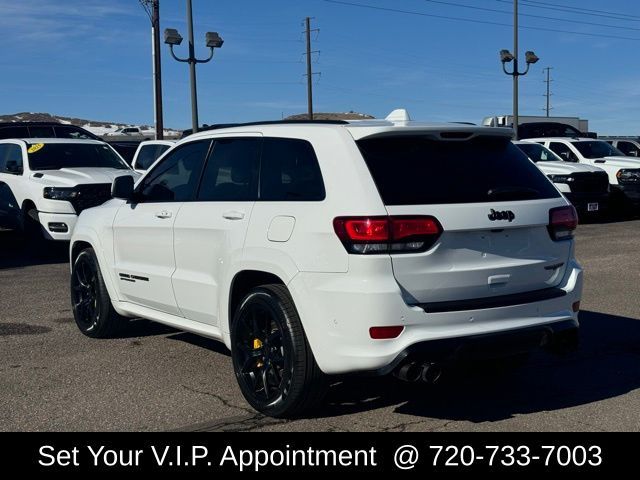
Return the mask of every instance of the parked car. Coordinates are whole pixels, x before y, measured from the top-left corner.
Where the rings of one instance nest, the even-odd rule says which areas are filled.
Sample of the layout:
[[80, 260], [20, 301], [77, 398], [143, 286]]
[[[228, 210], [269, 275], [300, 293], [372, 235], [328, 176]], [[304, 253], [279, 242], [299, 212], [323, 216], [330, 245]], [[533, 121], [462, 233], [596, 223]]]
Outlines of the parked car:
[[596, 166], [607, 172], [612, 194], [615, 200], [634, 207], [640, 207], [640, 159], [628, 157], [616, 148], [604, 141], [587, 138], [538, 138], [529, 140], [542, 144], [560, 156], [564, 161]]
[[19, 138], [56, 138], [79, 139], [88, 139], [99, 140], [101, 139], [84, 128], [73, 125], [54, 122], [2, 122], [0, 125], [0, 139]]
[[131, 164], [133, 169], [139, 172], [144, 172], [165, 152], [175, 144], [175, 141], [163, 140], [151, 140], [147, 141], [144, 141], [139, 144], [134, 156]]
[[530, 123], [520, 124], [518, 128], [518, 139], [524, 139], [542, 137], [597, 137], [594, 133], [587, 134], [582, 132], [573, 126], [566, 124], [554, 122], [532, 122]]
[[106, 133], [105, 136], [143, 136], [142, 130], [138, 127], [124, 127], [118, 129], [113, 132]]
[[590, 213], [600, 213], [607, 207], [609, 198], [609, 181], [607, 173], [602, 169], [591, 165], [565, 162], [553, 152], [541, 144], [526, 140], [514, 142], [556, 186], [562, 193], [576, 208], [581, 214]]
[[80, 331], [93, 338], [113, 335], [127, 317], [145, 318], [224, 342], [229, 349], [240, 390], [250, 405], [269, 416], [286, 417], [303, 413], [321, 400], [329, 375], [362, 372], [384, 375], [393, 372], [405, 381], [436, 380], [443, 364], [465, 353], [494, 356], [524, 352], [543, 345], [555, 351], [576, 345], [583, 272], [573, 255], [573, 232], [578, 224], [575, 209], [511, 141], [511, 129], [463, 125], [364, 120], [356, 122], [256, 123], [196, 133], [184, 139], [163, 156], [134, 187], [132, 179], [115, 178], [111, 201], [82, 213], [74, 231], [70, 250], [74, 315]]
[[638, 139], [624, 138], [618, 138], [614, 139], [602, 139], [619, 150], [626, 156], [640, 157], [640, 142]]
[[139, 175], [129, 168], [119, 155], [106, 143], [94, 140], [44, 139], [14, 139], [0, 140], [0, 223], [3, 227], [22, 230], [31, 235], [52, 240], [69, 240], [78, 216], [84, 209], [99, 205], [110, 198], [111, 184], [114, 178], [124, 175], [136, 179]]

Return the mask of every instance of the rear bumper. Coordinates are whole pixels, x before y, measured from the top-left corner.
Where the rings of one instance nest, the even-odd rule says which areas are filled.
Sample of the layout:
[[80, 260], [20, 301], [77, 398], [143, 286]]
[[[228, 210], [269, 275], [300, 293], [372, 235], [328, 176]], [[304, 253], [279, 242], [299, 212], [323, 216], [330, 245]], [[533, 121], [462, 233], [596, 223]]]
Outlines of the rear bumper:
[[579, 325], [577, 320], [571, 319], [542, 325], [502, 332], [446, 339], [421, 342], [412, 345], [403, 351], [389, 364], [381, 368], [367, 373], [375, 375], [387, 375], [403, 364], [410, 362], [429, 362], [445, 364], [461, 360], [497, 358], [527, 352], [539, 348], [547, 348], [551, 350], [565, 351], [577, 347]]
[[[572, 309], [573, 303], [582, 299], [582, 269], [576, 261], [571, 260], [562, 281], [556, 288], [564, 291], [563, 295], [521, 304], [453, 311], [426, 312], [422, 307], [405, 304], [400, 288], [393, 275], [390, 262], [380, 262], [373, 268], [360, 274], [320, 273], [300, 272], [288, 285], [299, 313], [308, 339], [319, 367], [327, 374], [336, 374], [369, 371], [390, 372], [398, 361], [415, 349], [439, 349], [443, 345], [455, 345], [467, 343], [469, 338], [498, 334], [515, 334], [512, 339], [531, 329], [542, 332], [553, 331], [571, 323], [577, 327], [578, 316]], [[400, 326], [404, 327], [402, 333], [395, 339], [375, 340], [369, 337], [369, 328], [376, 326]], [[501, 355], [504, 345], [488, 346], [491, 354]], [[541, 342], [540, 338], [527, 347], [536, 348]]]

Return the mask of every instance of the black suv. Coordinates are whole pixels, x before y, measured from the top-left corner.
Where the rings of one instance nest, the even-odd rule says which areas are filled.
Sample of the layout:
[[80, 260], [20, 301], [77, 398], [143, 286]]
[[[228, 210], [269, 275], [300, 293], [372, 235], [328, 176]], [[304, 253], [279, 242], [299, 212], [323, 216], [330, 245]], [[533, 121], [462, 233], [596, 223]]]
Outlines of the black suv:
[[102, 140], [98, 136], [78, 126], [53, 122], [0, 122], [0, 139], [19, 138], [58, 138], [87, 139]]

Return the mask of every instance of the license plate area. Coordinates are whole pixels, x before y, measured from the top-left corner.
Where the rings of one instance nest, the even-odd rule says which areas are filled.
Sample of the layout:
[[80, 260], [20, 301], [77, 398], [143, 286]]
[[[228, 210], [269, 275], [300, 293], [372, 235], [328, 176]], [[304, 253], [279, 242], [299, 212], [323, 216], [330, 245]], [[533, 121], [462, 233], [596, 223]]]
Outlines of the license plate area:
[[595, 202], [597, 203], [588, 203], [587, 208], [588, 211], [591, 212], [595, 212], [599, 210], [599, 203]]

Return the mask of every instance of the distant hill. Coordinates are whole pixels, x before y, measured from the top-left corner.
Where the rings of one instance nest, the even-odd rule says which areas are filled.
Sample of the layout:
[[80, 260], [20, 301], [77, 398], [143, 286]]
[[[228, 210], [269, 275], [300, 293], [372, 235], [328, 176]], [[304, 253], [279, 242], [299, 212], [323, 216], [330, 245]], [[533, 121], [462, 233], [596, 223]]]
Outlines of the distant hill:
[[[142, 130], [150, 134], [154, 134], [154, 128], [148, 125], [139, 125], [113, 122], [89, 120], [78, 118], [53, 115], [48, 113], [22, 112], [13, 114], [0, 115], [0, 122], [25, 122], [34, 121], [55, 122], [65, 124], [72, 124], [86, 129], [97, 135], [103, 135], [123, 127], [138, 127]], [[177, 130], [165, 129], [165, 135], [177, 134]]]
[[[313, 114], [314, 119], [319, 120], [357, 120], [374, 119], [375, 117], [370, 115], [351, 111], [342, 113], [338, 112], [318, 112]], [[305, 114], [300, 114], [292, 115], [286, 118], [286, 120], [304, 120], [308, 119], [308, 114], [304, 113]]]

